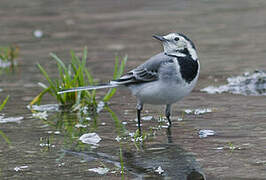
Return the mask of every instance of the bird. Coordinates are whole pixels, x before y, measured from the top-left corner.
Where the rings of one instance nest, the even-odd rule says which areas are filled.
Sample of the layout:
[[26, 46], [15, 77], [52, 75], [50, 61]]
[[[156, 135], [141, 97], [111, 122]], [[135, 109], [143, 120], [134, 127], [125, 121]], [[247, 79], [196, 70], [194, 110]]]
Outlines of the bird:
[[182, 33], [174, 33], [176, 32], [165, 35], [153, 35], [154, 38], [160, 41], [163, 47], [163, 51], [153, 56], [143, 63], [119, 78], [109, 81], [109, 83], [92, 86], [85, 86], [62, 90], [57, 93], [60, 94], [70, 92], [107, 88], [128, 87], [131, 92], [136, 98], [137, 103], [136, 107], [137, 111], [138, 129], [141, 134], [141, 114], [144, 104], [166, 105], [165, 111], [165, 115], [168, 121], [168, 126], [170, 127], [172, 123], [170, 118], [171, 114], [171, 106], [178, 101], [189, 94], [195, 86], [199, 77], [200, 65], [195, 45], [187, 36]]

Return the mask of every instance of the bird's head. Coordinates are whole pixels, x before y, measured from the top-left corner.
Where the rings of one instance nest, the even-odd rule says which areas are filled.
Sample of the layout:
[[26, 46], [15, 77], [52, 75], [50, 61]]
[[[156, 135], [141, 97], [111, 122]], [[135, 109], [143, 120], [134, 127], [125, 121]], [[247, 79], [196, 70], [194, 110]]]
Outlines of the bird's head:
[[193, 60], [197, 60], [198, 59], [195, 46], [194, 43], [183, 34], [179, 33], [171, 33], [169, 34], [164, 36], [154, 35], [153, 37], [161, 41], [163, 45], [164, 51], [167, 55], [170, 55], [180, 57], [190, 56]]

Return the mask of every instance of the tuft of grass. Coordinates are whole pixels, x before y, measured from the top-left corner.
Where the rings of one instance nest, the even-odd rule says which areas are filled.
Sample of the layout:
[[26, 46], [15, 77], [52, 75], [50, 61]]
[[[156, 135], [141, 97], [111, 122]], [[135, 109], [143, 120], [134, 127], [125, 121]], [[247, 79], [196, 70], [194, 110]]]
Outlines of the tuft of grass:
[[0, 60], [6, 62], [10, 62], [11, 64], [12, 69], [15, 65], [16, 65], [15, 60], [18, 56], [19, 52], [19, 50], [18, 46], [15, 45], [11, 45], [7, 47], [0, 47]]
[[232, 142], [230, 142], [228, 143], [229, 149], [232, 153], [237, 149], [237, 148]]
[[[85, 46], [81, 59], [72, 51], [70, 52], [71, 56], [71, 62], [68, 66], [56, 55], [52, 53], [50, 54], [52, 58], [56, 61], [59, 75], [58, 79], [51, 79], [50, 77], [43, 67], [39, 63], [37, 65], [41, 72], [48, 82], [48, 85], [40, 84], [44, 90], [39, 93], [32, 101], [30, 105], [36, 104], [40, 104], [43, 96], [48, 93], [54, 97], [59, 104], [63, 107], [69, 107], [73, 110], [76, 107], [82, 107], [87, 106], [96, 107], [97, 104], [96, 99], [96, 90], [89, 91], [73, 92], [61, 94], [57, 94], [60, 90], [65, 89], [83, 86], [95, 85], [95, 80], [91, 74], [86, 68], [87, 53], [87, 49]], [[122, 75], [127, 59], [126, 55], [121, 61], [116, 56], [113, 78], [118, 78]], [[112, 87], [106, 94], [103, 98], [103, 102], [108, 102], [115, 93], [116, 89]]]

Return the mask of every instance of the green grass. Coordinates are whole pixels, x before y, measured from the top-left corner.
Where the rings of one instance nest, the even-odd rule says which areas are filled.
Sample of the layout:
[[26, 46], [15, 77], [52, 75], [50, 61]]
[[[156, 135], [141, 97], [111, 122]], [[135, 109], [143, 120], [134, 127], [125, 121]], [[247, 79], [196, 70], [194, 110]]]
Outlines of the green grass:
[[11, 146], [11, 143], [7, 136], [0, 130], [0, 134], [9, 146], [10, 144]]
[[[0, 134], [3, 138], [8, 144], [9, 146], [11, 143], [7, 136], [0, 130]], [[2, 111], [2, 110], [6, 104], [9, 98], [9, 96], [7, 96], [0, 106], [0, 111]]]
[[[120, 61], [117, 55], [115, 58], [115, 64], [114, 68], [113, 79], [118, 79], [123, 74], [126, 62], [127, 62], [127, 57], [126, 55], [120, 63]], [[108, 102], [115, 93], [116, 92], [116, 88], [111, 88], [106, 94], [103, 99], [104, 102]]]
[[[97, 104], [96, 99], [96, 94], [95, 90], [89, 91], [73, 92], [61, 94], [57, 94], [60, 90], [65, 89], [83, 86], [95, 85], [95, 80], [91, 74], [86, 68], [87, 53], [87, 49], [85, 46], [81, 59], [72, 51], [70, 52], [71, 56], [71, 63], [67, 65], [56, 55], [52, 53], [50, 54], [52, 58], [56, 61], [57, 65], [58, 73], [58, 79], [52, 79], [48, 74], [44, 68], [39, 64], [37, 65], [43, 75], [47, 79], [48, 85], [41, 84], [43, 90], [31, 101], [30, 105], [36, 104], [40, 104], [43, 96], [48, 93], [54, 97], [59, 104], [63, 107], [70, 107], [70, 109], [77, 109], [74, 107], [78, 107], [91, 106], [96, 107]], [[114, 79], [118, 78], [122, 75], [127, 60], [127, 56], [126, 56], [120, 61], [118, 57], [115, 58], [115, 64], [113, 77]], [[116, 89], [112, 87], [105, 95], [102, 100], [105, 102], [109, 101], [116, 91]]]
[[123, 154], [121, 144], [120, 146], [120, 150], [119, 155], [121, 170], [121, 176], [122, 174], [121, 179], [124, 180], [125, 179], [125, 175], [123, 174], [125, 174], [124, 163], [123, 158]]
[[121, 137], [122, 136], [124, 136], [126, 130], [125, 128], [117, 116], [109, 107], [110, 106], [105, 106], [105, 108], [110, 114], [113, 120], [114, 120], [116, 132], [117, 132], [117, 135]]
[[2, 110], [5, 106], [9, 98], [9, 96], [7, 96], [0, 106], [0, 111], [2, 111]]
[[11, 45], [7, 47], [0, 47], [0, 58], [2, 61], [9, 62], [11, 63], [11, 67], [14, 67], [15, 65], [15, 58], [17, 58], [19, 53], [19, 49], [18, 47], [14, 45]]

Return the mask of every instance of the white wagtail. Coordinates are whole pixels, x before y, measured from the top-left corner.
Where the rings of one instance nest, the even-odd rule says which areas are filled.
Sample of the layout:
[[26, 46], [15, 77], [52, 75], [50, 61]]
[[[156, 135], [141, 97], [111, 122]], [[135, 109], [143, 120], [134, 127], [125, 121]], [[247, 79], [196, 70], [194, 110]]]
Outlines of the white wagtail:
[[171, 115], [171, 105], [180, 100], [185, 96], [189, 94], [196, 84], [199, 75], [200, 67], [194, 43], [183, 34], [179, 33], [170, 33], [170, 34], [163, 36], [154, 35], [153, 37], [161, 41], [163, 45], [164, 51], [152, 57], [136, 68], [130, 71], [123, 76], [106, 84], [95, 86], [90, 86], [73, 88], [60, 91], [59, 94], [69, 92], [88, 90], [126, 86], [131, 90], [132, 94], [136, 96], [137, 100], [137, 109], [138, 127], [140, 132], [140, 122], [141, 118], [140, 115], [144, 103], [153, 104], [166, 105], [165, 115], [171, 127], [170, 113]]

